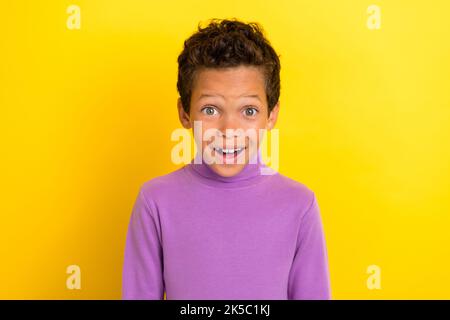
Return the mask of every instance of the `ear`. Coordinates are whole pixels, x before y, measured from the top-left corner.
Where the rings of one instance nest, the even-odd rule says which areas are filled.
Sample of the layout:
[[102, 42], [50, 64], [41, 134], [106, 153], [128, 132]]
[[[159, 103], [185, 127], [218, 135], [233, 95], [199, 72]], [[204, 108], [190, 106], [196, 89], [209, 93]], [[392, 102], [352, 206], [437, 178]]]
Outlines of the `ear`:
[[280, 105], [280, 101], [278, 101], [270, 113], [268, 120], [268, 122], [266, 127], [269, 131], [270, 130], [275, 126], [278, 116]]
[[177, 101], [177, 105], [179, 118], [180, 122], [185, 129], [189, 129], [191, 128], [190, 117], [188, 113], [186, 113], [183, 107], [180, 96]]

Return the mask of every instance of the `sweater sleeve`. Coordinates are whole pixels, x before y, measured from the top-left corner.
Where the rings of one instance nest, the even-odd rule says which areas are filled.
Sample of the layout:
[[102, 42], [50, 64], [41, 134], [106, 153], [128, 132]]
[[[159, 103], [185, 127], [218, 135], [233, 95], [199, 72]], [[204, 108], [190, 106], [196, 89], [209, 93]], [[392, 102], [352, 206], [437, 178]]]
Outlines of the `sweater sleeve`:
[[331, 293], [329, 276], [327, 252], [325, 238], [319, 208], [315, 194], [313, 192], [313, 198], [309, 208], [302, 217], [297, 240], [297, 246], [289, 276], [288, 291], [288, 300], [299, 300], [303, 299], [310, 300], [327, 300], [331, 299]]
[[163, 300], [164, 294], [163, 265], [163, 259], [158, 220], [154, 216], [147, 203], [141, 188], [133, 206], [131, 217], [128, 226], [125, 249], [122, 276], [122, 300], [129, 300], [134, 299], [139, 300]]

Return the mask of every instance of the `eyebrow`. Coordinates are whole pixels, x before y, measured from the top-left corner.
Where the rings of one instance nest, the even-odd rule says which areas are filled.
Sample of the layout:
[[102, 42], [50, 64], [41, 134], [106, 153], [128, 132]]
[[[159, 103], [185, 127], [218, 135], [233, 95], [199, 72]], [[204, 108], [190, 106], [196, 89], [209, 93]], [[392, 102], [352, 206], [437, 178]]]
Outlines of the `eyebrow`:
[[[201, 98], [212, 97], [218, 96], [223, 98], [224, 99], [226, 98], [222, 95], [218, 94], [214, 95], [210, 94], [202, 94], [199, 98], [198, 100], [203, 99]], [[244, 94], [238, 97], [250, 97], [255, 98], [261, 101], [261, 100], [257, 94], [249, 95]]]

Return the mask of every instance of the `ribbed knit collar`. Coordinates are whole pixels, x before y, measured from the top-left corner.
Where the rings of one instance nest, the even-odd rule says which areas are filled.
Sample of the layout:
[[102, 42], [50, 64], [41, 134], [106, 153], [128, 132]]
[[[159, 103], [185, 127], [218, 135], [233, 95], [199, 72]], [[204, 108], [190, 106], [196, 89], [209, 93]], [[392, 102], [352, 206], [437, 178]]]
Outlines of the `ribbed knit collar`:
[[200, 156], [198, 152], [197, 153], [190, 163], [185, 165], [185, 169], [201, 182], [214, 187], [225, 188], [233, 188], [251, 185], [261, 182], [266, 177], [270, 176], [269, 172], [276, 173], [263, 162], [260, 149], [253, 157], [253, 160], [246, 164], [242, 170], [234, 176], [226, 177], [220, 175], [213, 170]]

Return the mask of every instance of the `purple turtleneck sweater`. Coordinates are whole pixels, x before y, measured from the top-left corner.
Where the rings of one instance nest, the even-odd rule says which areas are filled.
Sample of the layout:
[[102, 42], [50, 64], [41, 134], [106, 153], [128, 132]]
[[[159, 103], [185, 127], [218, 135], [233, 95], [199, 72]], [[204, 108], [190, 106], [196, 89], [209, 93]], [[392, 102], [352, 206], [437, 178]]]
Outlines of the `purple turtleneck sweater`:
[[326, 243], [316, 195], [308, 187], [277, 172], [273, 174], [261, 174], [262, 170], [271, 169], [262, 162], [259, 154], [257, 163], [248, 163], [236, 176], [223, 177], [216, 173], [204, 162], [195, 165], [194, 159], [188, 164], [168, 174], [156, 177], [142, 184], [135, 202], [128, 227], [123, 268], [122, 299], [163, 299], [166, 291], [166, 299], [240, 300], [245, 299], [283, 300], [288, 299], [331, 299]]

